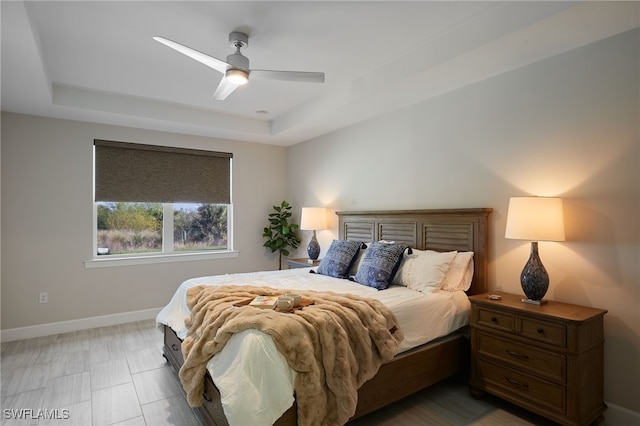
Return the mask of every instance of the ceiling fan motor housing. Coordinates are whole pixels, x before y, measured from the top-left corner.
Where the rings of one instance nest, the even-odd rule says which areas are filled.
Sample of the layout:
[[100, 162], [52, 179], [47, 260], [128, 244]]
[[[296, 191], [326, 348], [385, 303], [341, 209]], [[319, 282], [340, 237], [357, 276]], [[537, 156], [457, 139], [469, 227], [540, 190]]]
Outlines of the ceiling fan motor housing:
[[229, 43], [230, 43], [232, 47], [236, 48], [240, 47], [241, 48], [248, 47], [248, 35], [244, 33], [240, 32], [231, 32], [229, 35]]
[[250, 70], [249, 59], [243, 55], [238, 51], [232, 54], [231, 54], [226, 57], [226, 61], [232, 68], [237, 69], [241, 69], [246, 71]]
[[243, 55], [240, 51], [241, 48], [248, 47], [248, 35], [244, 33], [240, 32], [231, 32], [229, 35], [229, 41], [232, 47], [236, 48], [236, 52], [227, 56], [227, 62], [232, 68], [241, 69], [247, 71], [250, 69], [249, 59]]

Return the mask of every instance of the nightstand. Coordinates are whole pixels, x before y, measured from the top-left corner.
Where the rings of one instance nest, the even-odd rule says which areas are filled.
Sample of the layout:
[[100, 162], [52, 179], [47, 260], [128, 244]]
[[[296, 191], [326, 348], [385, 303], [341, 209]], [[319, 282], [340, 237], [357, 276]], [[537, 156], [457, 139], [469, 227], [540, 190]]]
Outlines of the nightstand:
[[316, 267], [320, 264], [320, 260], [315, 260], [311, 262], [308, 261], [311, 259], [305, 258], [296, 258], [294, 259], [287, 259], [288, 267], [289, 269], [300, 268]]
[[489, 300], [486, 293], [469, 297], [472, 307], [470, 324], [471, 336], [471, 364], [470, 391], [475, 396], [481, 396], [484, 391], [564, 425], [586, 425], [604, 418], [603, 413], [606, 409], [603, 399], [603, 317], [608, 311], [551, 301], [540, 306], [521, 303], [523, 296], [499, 292], [495, 292], [502, 300]]

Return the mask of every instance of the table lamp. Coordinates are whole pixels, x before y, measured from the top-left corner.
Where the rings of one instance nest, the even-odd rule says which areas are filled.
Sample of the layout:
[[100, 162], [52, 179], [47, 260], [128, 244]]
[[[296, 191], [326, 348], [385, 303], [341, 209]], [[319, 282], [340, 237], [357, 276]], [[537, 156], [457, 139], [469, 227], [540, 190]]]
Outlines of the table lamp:
[[300, 230], [312, 230], [313, 234], [307, 248], [308, 256], [311, 262], [318, 259], [320, 252], [320, 246], [316, 237], [316, 230], [327, 229], [327, 222], [326, 209], [321, 207], [303, 207], [301, 215], [301, 223]]
[[538, 255], [538, 241], [565, 241], [563, 205], [562, 199], [549, 197], [512, 197], [509, 201], [505, 234], [505, 238], [531, 241], [531, 250], [529, 260], [525, 265], [520, 278], [523, 291], [527, 298], [522, 302], [540, 305], [546, 303], [543, 298], [549, 287], [549, 276]]

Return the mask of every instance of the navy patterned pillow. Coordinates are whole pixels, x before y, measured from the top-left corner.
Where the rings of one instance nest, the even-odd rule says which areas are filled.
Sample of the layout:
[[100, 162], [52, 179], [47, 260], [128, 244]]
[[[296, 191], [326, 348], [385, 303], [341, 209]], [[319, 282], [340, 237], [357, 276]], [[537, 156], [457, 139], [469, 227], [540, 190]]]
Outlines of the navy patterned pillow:
[[338, 278], [347, 278], [351, 266], [363, 243], [358, 241], [334, 240], [331, 245], [326, 254], [321, 261], [317, 269], [317, 273]]
[[354, 278], [357, 283], [361, 284], [381, 290], [386, 289], [391, 282], [397, 270], [403, 254], [408, 246], [401, 244], [390, 244], [375, 242], [369, 245], [364, 258]]

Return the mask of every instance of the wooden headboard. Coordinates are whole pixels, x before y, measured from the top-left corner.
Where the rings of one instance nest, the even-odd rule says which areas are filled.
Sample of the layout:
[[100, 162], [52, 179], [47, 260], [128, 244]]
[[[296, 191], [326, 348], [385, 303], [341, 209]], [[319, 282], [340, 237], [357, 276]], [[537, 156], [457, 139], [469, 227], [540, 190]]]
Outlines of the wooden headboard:
[[339, 239], [369, 241], [387, 240], [406, 244], [418, 250], [450, 251], [474, 251], [474, 276], [471, 288], [466, 292], [470, 295], [483, 293], [488, 290], [488, 217], [493, 208], [474, 208], [468, 209], [374, 211], [346, 211], [336, 212], [339, 218]]

